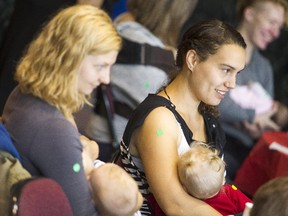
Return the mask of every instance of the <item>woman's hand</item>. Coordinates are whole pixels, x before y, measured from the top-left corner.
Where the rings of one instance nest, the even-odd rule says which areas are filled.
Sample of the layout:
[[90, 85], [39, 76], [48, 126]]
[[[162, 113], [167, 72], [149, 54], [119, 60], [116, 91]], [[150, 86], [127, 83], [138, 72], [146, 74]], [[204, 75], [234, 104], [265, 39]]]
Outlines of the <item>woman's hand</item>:
[[275, 121], [272, 120], [272, 116], [278, 111], [278, 104], [275, 103], [271, 109], [271, 110], [268, 111], [264, 113], [255, 116], [254, 124], [257, 124], [260, 130], [263, 131], [268, 129], [269, 130], [280, 130], [279, 124], [278, 126], [275, 122]]
[[278, 110], [279, 105], [275, 103], [272, 108], [272, 109], [264, 113], [256, 115], [253, 123], [250, 123], [246, 121], [243, 122], [243, 125], [246, 130], [249, 134], [249, 135], [255, 139], [258, 139], [265, 130], [272, 130], [277, 131], [281, 129], [279, 125], [272, 119], [272, 117]]
[[274, 102], [277, 104], [278, 108], [277, 112], [273, 115], [272, 119], [282, 128], [286, 126], [287, 126], [288, 122], [288, 109], [286, 105], [280, 102]]

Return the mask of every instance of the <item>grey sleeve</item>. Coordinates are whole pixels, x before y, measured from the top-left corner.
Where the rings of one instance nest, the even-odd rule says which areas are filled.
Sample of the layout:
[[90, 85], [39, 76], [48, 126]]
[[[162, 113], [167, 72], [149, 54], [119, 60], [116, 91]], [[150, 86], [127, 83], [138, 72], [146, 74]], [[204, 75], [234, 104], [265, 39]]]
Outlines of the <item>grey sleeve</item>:
[[55, 179], [63, 188], [70, 202], [73, 212], [75, 216], [93, 216], [98, 214], [93, 204], [92, 198], [83, 168], [82, 159], [82, 144], [80, 143], [79, 134], [76, 128], [68, 122], [64, 120], [54, 120], [54, 122], [49, 122], [38, 130], [35, 136], [30, 152], [30, 156], [33, 163], [37, 164], [38, 168], [41, 173], [41, 175]]
[[271, 95], [273, 99], [274, 97], [274, 77], [273, 70], [271, 64], [267, 61], [265, 65], [263, 62], [262, 67], [263, 65], [262, 76], [262, 86], [265, 88], [269, 95]]
[[260, 82], [267, 92], [274, 98], [274, 78], [273, 69], [271, 64], [268, 59], [261, 54], [260, 54], [259, 51], [255, 52], [253, 65], [255, 76], [258, 79], [254, 80]]

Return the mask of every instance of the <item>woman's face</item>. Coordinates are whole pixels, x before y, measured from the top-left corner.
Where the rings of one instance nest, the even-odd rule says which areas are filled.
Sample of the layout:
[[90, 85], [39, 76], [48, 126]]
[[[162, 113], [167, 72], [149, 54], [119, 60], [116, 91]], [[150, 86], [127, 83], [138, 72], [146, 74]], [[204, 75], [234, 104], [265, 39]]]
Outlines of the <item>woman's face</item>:
[[110, 81], [110, 72], [111, 66], [115, 63], [118, 53], [118, 51], [112, 51], [105, 54], [97, 55], [89, 55], [84, 58], [82, 62], [79, 71], [80, 69], [78, 80], [78, 91], [84, 94], [87, 95], [91, 94], [93, 90], [101, 84], [108, 84]]
[[265, 50], [269, 44], [277, 38], [280, 34], [281, 27], [283, 26], [285, 13], [284, 9], [281, 5], [270, 2], [261, 2], [261, 5], [255, 7], [250, 9], [250, 12], [247, 12], [246, 19], [249, 23], [249, 38], [253, 45], [262, 50]]
[[227, 44], [219, 48], [216, 54], [212, 55], [202, 62], [196, 61], [193, 66], [190, 81], [192, 82], [190, 85], [194, 93], [197, 100], [201, 101], [209, 105], [217, 106], [228, 92], [230, 90], [234, 88], [236, 84], [236, 74], [244, 68], [245, 64], [245, 49], [238, 45], [232, 44]]

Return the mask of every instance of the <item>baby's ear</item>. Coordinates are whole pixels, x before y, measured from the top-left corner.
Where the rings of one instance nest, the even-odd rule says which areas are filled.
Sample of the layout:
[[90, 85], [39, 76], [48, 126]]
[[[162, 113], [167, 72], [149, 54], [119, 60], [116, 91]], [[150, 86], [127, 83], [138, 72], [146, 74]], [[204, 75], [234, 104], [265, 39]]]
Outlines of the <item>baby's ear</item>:
[[188, 193], [188, 191], [185, 185], [181, 184], [184, 190]]
[[225, 176], [223, 179], [223, 184], [222, 184], [223, 186], [226, 182]]

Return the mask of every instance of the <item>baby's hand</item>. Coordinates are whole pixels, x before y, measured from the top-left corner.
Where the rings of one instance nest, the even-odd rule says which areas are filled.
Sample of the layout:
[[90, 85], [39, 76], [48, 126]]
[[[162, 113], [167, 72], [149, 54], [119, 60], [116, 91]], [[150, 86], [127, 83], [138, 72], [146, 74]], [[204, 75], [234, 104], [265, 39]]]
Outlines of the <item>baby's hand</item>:
[[80, 140], [83, 146], [83, 151], [86, 151], [90, 157], [92, 161], [98, 158], [99, 156], [99, 147], [97, 143], [95, 141], [91, 140], [85, 136], [81, 135], [80, 136]]

